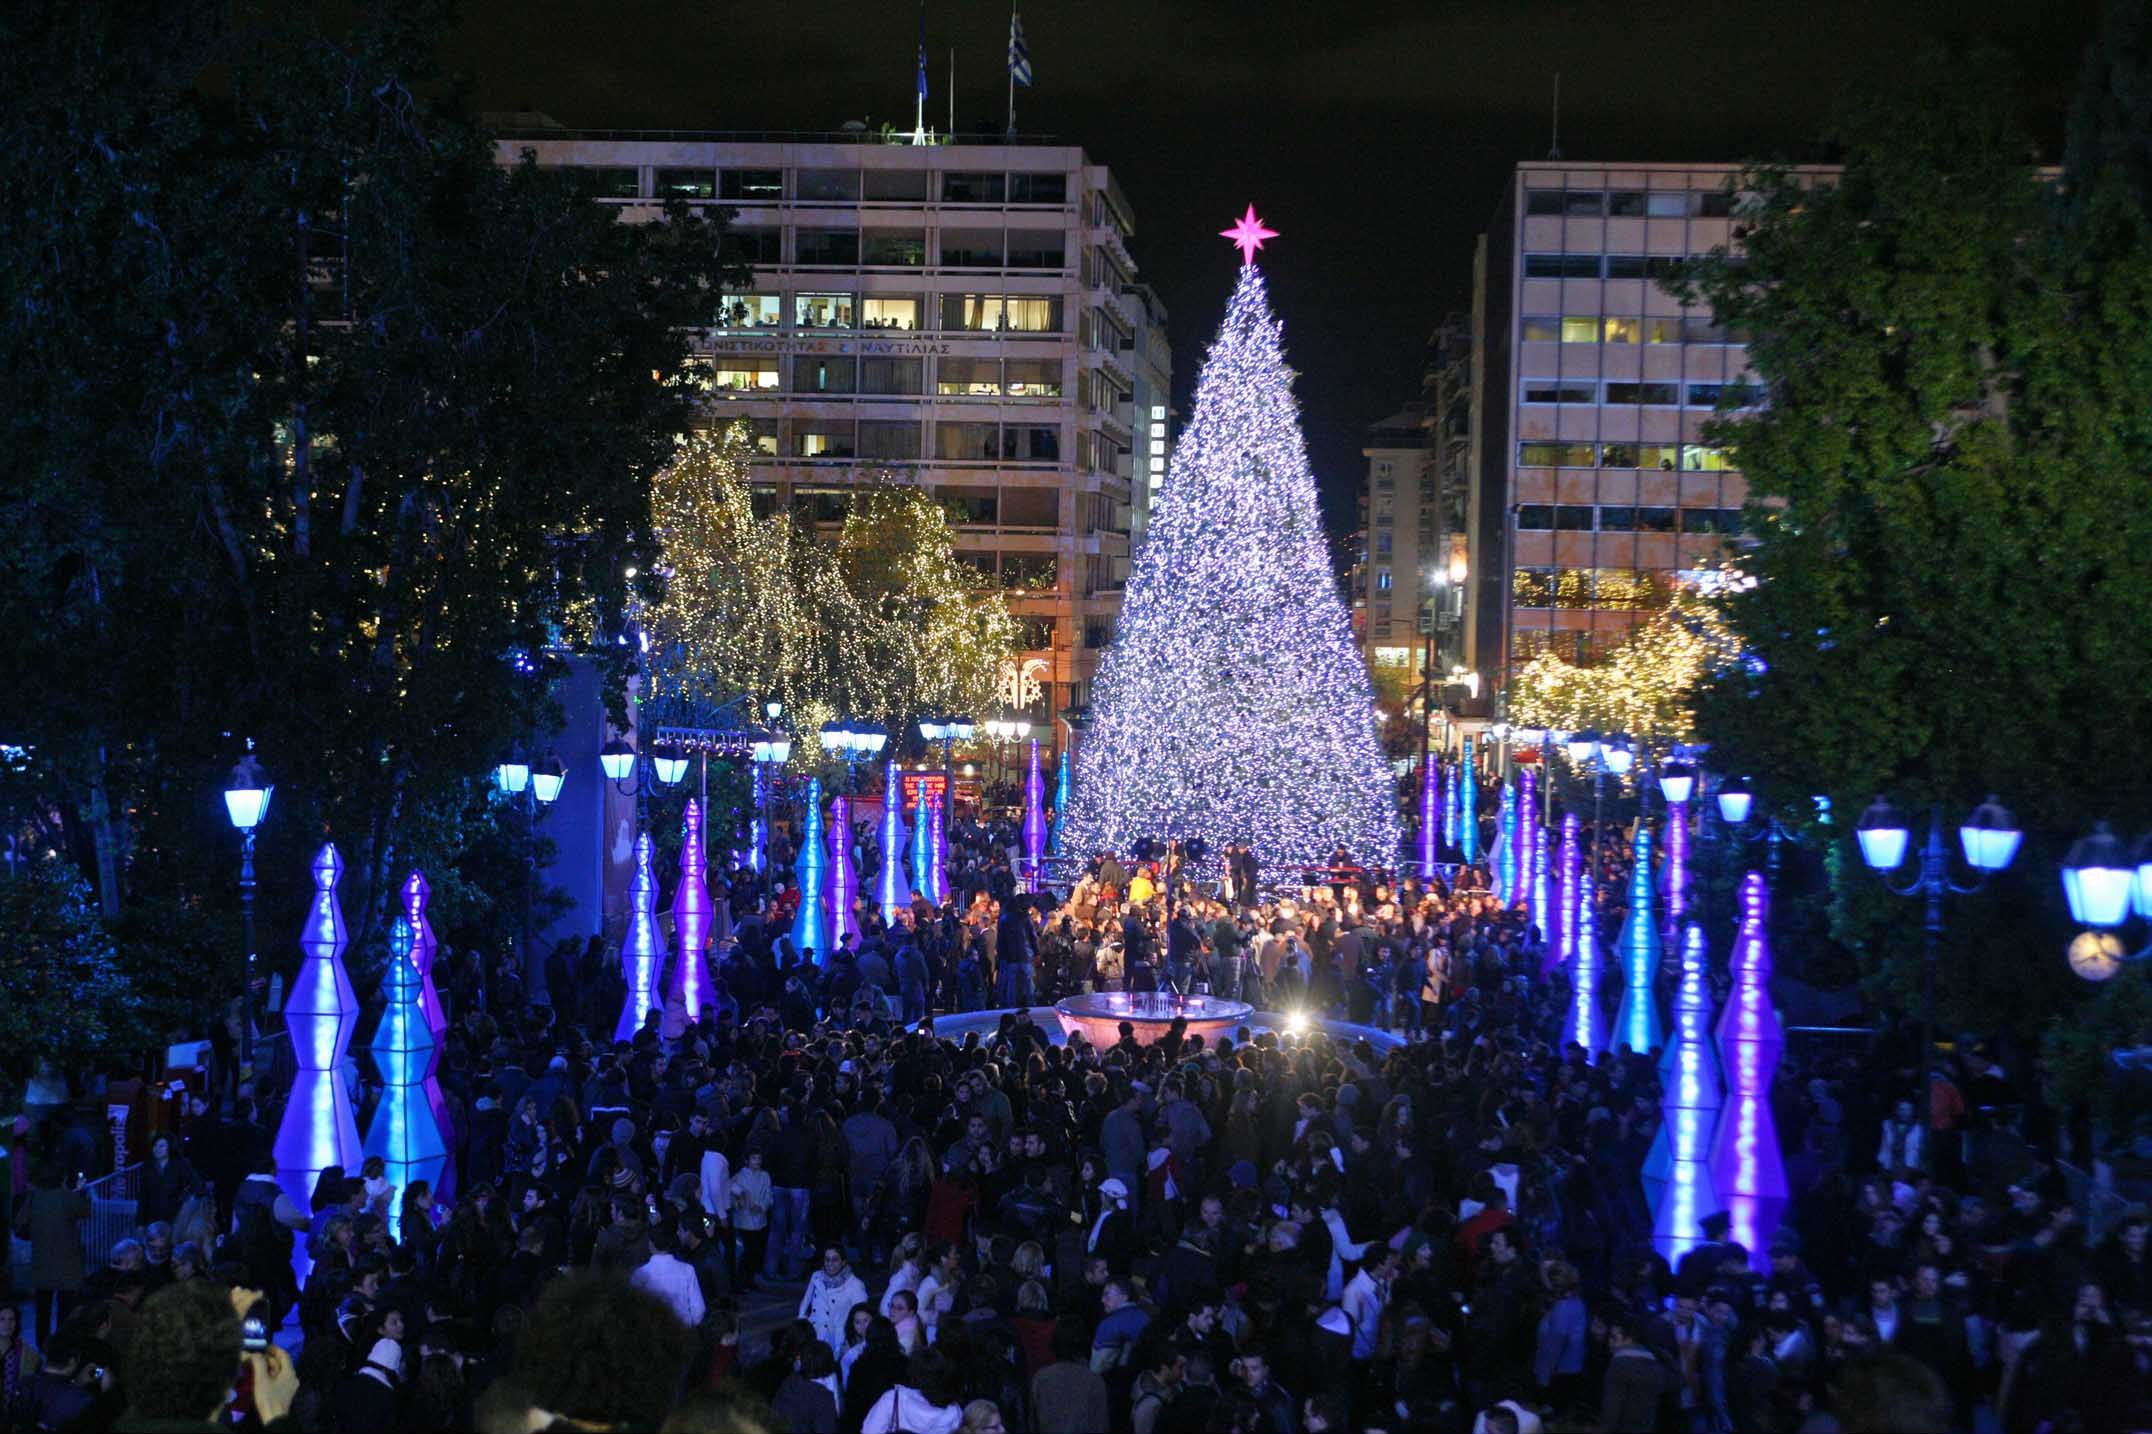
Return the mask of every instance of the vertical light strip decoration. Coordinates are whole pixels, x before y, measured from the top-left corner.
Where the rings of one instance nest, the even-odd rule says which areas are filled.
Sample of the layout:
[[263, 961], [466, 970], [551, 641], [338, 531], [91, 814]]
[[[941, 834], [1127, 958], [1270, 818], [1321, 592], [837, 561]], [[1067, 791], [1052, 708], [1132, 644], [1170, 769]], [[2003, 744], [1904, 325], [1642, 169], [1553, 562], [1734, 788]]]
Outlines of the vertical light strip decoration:
[[828, 856], [827, 902], [831, 951], [835, 951], [849, 935], [857, 945], [860, 935], [856, 905], [858, 894], [858, 874], [851, 855], [852, 837], [849, 796], [840, 794], [832, 799], [827, 832]]
[[1421, 876], [1425, 879], [1433, 874], [1438, 857], [1438, 846], [1442, 829], [1441, 789], [1438, 763], [1430, 753], [1423, 759], [1417, 842], [1417, 857]]
[[1769, 990], [1772, 962], [1767, 931], [1769, 896], [1764, 874], [1752, 870], [1744, 876], [1739, 891], [1741, 921], [1731, 964], [1733, 985], [1717, 1023], [1718, 1047], [1727, 1089], [1726, 1103], [1711, 1148], [1710, 1167], [1713, 1184], [1732, 1222], [1732, 1238], [1749, 1250], [1752, 1265], [1760, 1271], [1768, 1269], [1767, 1245], [1787, 1202], [1788, 1190], [1769, 1094], [1782, 1051], [1783, 1033]]
[[753, 802], [754, 814], [750, 822], [750, 836], [748, 864], [757, 875], [766, 872], [768, 865], [768, 825], [765, 815], [770, 797], [771, 775], [768, 763], [757, 761], [753, 763]]
[[672, 905], [674, 924], [674, 962], [665, 1002], [668, 1007], [677, 1001], [689, 1024], [699, 1021], [704, 1005], [713, 1003], [713, 988], [707, 965], [706, 950], [715, 912], [705, 879], [704, 815], [699, 799], [690, 799], [685, 805], [679, 876]]
[[930, 876], [932, 897], [938, 906], [948, 899], [949, 891], [946, 858], [948, 850], [948, 838], [945, 826], [945, 806], [937, 801], [927, 805], [930, 839]]
[[1030, 763], [1025, 785], [1025, 811], [1022, 827], [1022, 842], [1026, 863], [1023, 884], [1024, 891], [1035, 893], [1043, 889], [1044, 868], [1043, 863], [1046, 848], [1045, 785], [1040, 759], [1039, 741], [1035, 738], [1030, 740]]
[[1689, 847], [1688, 815], [1689, 802], [1669, 802], [1666, 824], [1666, 859], [1664, 875], [1667, 906], [1664, 922], [1670, 938], [1681, 932], [1688, 909]]
[[1544, 945], [1542, 960], [1558, 960], [1557, 936], [1559, 920], [1552, 898], [1553, 875], [1549, 828], [1535, 823], [1532, 829], [1533, 859], [1533, 873], [1531, 893], [1531, 921], [1540, 928]]
[[1641, 1055], [1661, 1045], [1662, 1032], [1652, 987], [1663, 947], [1656, 919], [1649, 826], [1640, 821], [1636, 826], [1629, 905], [1617, 943], [1624, 968], [1625, 989], [1610, 1039], [1610, 1046], [1625, 1044]]
[[1058, 759], [1053, 809], [1054, 815], [1049, 834], [1049, 853], [1057, 857], [1067, 855], [1063, 847], [1063, 840], [1071, 788], [1071, 761], [1069, 748], [1064, 744]]
[[392, 924], [382, 986], [386, 1005], [369, 1047], [383, 1089], [362, 1144], [363, 1155], [382, 1157], [391, 1191], [388, 1218], [391, 1239], [401, 1240], [400, 1219], [403, 1188], [416, 1179], [437, 1187], [447, 1162], [447, 1143], [426, 1100], [424, 1086], [435, 1070], [439, 1049], [420, 1002], [420, 980], [414, 960], [414, 931], [406, 916], [399, 914]]
[[1580, 826], [1576, 814], [1564, 813], [1546, 955], [1542, 967], [1543, 974], [1558, 967], [1574, 972], [1576, 961], [1576, 916], [1581, 866]]
[[[439, 1078], [439, 1060], [448, 1021], [431, 974], [439, 943], [426, 911], [430, 903], [430, 885], [421, 870], [412, 869], [400, 890], [404, 914], [413, 932], [412, 963], [419, 976], [419, 1003], [434, 1042], [435, 1054], [424, 1075], [421, 1088], [436, 1127], [446, 1141], [455, 1128]], [[454, 1198], [455, 1174], [453, 1163], [445, 1163], [434, 1185], [436, 1199], [445, 1202]]]
[[1444, 850], [1456, 850], [1459, 846], [1459, 798], [1458, 765], [1454, 762], [1444, 763], [1441, 824], [1441, 843]]
[[831, 949], [828, 925], [824, 914], [826, 861], [820, 782], [818, 777], [809, 779], [804, 812], [802, 837], [794, 868], [800, 899], [789, 937], [798, 960], [824, 966], [829, 961]]
[[906, 874], [907, 850], [907, 832], [901, 808], [901, 786], [896, 762], [892, 761], [885, 766], [885, 791], [879, 829], [881, 861], [877, 876], [875, 901], [886, 923], [895, 925], [899, 912], [909, 909], [914, 896]]
[[1519, 769], [1516, 795], [1512, 805], [1513, 862], [1514, 884], [1512, 904], [1523, 903], [1529, 922], [1543, 922], [1543, 910], [1535, 905], [1538, 845], [1535, 833], [1539, 830], [1536, 768], [1527, 766]]
[[1462, 740], [1462, 758], [1457, 776], [1460, 802], [1457, 845], [1465, 863], [1475, 862], [1479, 856], [1478, 793], [1479, 786], [1474, 756], [1474, 737], [1467, 735]]
[[1517, 898], [1514, 865], [1515, 848], [1514, 835], [1514, 792], [1511, 784], [1503, 783], [1500, 789], [1495, 838], [1491, 854], [1491, 888], [1498, 902], [1505, 907], [1513, 906]]
[[647, 832], [638, 837], [634, 851], [634, 866], [628, 886], [629, 912], [620, 952], [626, 994], [613, 1036], [615, 1042], [630, 1041], [641, 1027], [649, 1009], [662, 1003], [656, 989], [664, 947], [657, 916], [658, 880], [654, 870], [655, 848], [653, 838]]
[[1579, 875], [1574, 941], [1575, 959], [1572, 971], [1573, 987], [1569, 1013], [1565, 1026], [1566, 1040], [1581, 1046], [1595, 1064], [1607, 1049], [1607, 1031], [1601, 1008], [1603, 964], [1597, 938], [1594, 902], [1595, 880], [1587, 870]]
[[[310, 1209], [314, 1182], [330, 1164], [355, 1173], [361, 1161], [361, 1142], [341, 1064], [357, 1023], [359, 1006], [342, 959], [348, 940], [336, 890], [343, 871], [342, 859], [333, 844], [323, 844], [311, 865], [314, 890], [299, 942], [304, 954], [283, 1010], [296, 1070], [273, 1146], [279, 1186], [298, 1209]], [[295, 1241], [293, 1263], [302, 1283], [312, 1264], [304, 1241]]]
[[1703, 1239], [1698, 1221], [1718, 1207], [1708, 1167], [1712, 1138], [1723, 1101], [1723, 1085], [1712, 1037], [1708, 947], [1701, 926], [1691, 923], [1684, 930], [1681, 979], [1676, 995], [1669, 1043], [1661, 1061], [1662, 1123], [1647, 1154], [1642, 1173], [1646, 1196], [1654, 1211], [1654, 1244], [1671, 1264]]

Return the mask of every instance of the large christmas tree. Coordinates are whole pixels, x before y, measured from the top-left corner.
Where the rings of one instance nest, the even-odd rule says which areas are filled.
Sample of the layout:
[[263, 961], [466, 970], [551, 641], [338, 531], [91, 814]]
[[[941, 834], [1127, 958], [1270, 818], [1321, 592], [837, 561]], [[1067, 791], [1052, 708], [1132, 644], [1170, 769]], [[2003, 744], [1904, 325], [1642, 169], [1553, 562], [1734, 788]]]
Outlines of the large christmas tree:
[[1355, 649], [1330, 562], [1280, 336], [1252, 250], [1267, 236], [1251, 210], [1228, 236], [1243, 247], [1243, 265], [1222, 326], [1203, 364], [1191, 422], [1181, 437], [1130, 578], [1120, 623], [1095, 685], [1091, 724], [1080, 747], [1063, 851], [1128, 853], [1138, 839], [1203, 837], [1214, 848], [1245, 841], [1267, 865], [1322, 864], [1340, 846], [1362, 863], [1391, 865], [1401, 844], [1391, 777], [1377, 738], [1371, 684]]

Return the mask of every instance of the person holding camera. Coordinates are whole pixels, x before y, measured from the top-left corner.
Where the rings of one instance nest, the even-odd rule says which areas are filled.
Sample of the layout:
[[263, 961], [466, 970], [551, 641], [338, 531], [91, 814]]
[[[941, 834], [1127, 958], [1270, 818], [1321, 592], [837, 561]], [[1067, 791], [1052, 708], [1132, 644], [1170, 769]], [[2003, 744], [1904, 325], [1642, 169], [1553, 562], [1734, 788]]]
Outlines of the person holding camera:
[[290, 1428], [288, 1415], [300, 1383], [286, 1351], [270, 1343], [259, 1291], [244, 1289], [225, 1290], [204, 1280], [172, 1284], [144, 1301], [119, 1377], [127, 1408], [117, 1427], [132, 1431], [217, 1430], [231, 1407], [254, 1414], [266, 1429]]

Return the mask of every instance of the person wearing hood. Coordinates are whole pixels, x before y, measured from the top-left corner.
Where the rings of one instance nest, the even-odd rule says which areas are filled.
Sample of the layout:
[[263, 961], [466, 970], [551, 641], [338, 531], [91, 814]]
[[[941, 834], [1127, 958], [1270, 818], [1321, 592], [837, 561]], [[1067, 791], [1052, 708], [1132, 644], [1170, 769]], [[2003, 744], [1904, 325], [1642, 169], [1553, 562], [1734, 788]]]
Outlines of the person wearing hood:
[[962, 1421], [961, 1373], [947, 1357], [931, 1347], [914, 1356], [902, 1382], [888, 1390], [870, 1407], [860, 1428], [862, 1434], [953, 1434]]
[[1135, 1252], [1136, 1234], [1134, 1221], [1129, 1211], [1129, 1187], [1120, 1177], [1110, 1177], [1097, 1187], [1101, 1198], [1100, 1211], [1086, 1237], [1086, 1253], [1106, 1259], [1109, 1267], [1117, 1273], [1126, 1273]]
[[818, 1337], [834, 1351], [844, 1346], [844, 1323], [854, 1307], [868, 1301], [867, 1291], [859, 1276], [849, 1268], [842, 1250], [831, 1244], [823, 1249], [820, 1266], [809, 1278], [796, 1316], [811, 1323]]
[[343, 1381], [331, 1406], [331, 1428], [339, 1434], [392, 1434], [401, 1428], [404, 1357], [401, 1342], [385, 1337], [376, 1340], [362, 1365]]

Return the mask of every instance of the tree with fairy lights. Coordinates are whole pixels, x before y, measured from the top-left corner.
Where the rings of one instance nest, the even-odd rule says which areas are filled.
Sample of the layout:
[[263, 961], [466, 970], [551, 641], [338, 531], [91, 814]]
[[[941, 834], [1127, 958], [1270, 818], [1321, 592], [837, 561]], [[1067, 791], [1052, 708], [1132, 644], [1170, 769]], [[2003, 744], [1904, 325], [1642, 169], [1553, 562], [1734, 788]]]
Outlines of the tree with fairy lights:
[[1372, 690], [1332, 574], [1288, 369], [1254, 250], [1269, 236], [1251, 209], [1226, 235], [1243, 249], [1240, 276], [1199, 378], [1192, 421], [1180, 441], [1128, 584], [1121, 620], [1095, 686], [1090, 729], [1079, 753], [1063, 848], [1072, 852], [1129, 851], [1140, 838], [1202, 837], [1216, 850], [1245, 841], [1267, 865], [1321, 864], [1340, 846], [1362, 863], [1390, 865], [1402, 841], [1390, 774], [1377, 737]]

